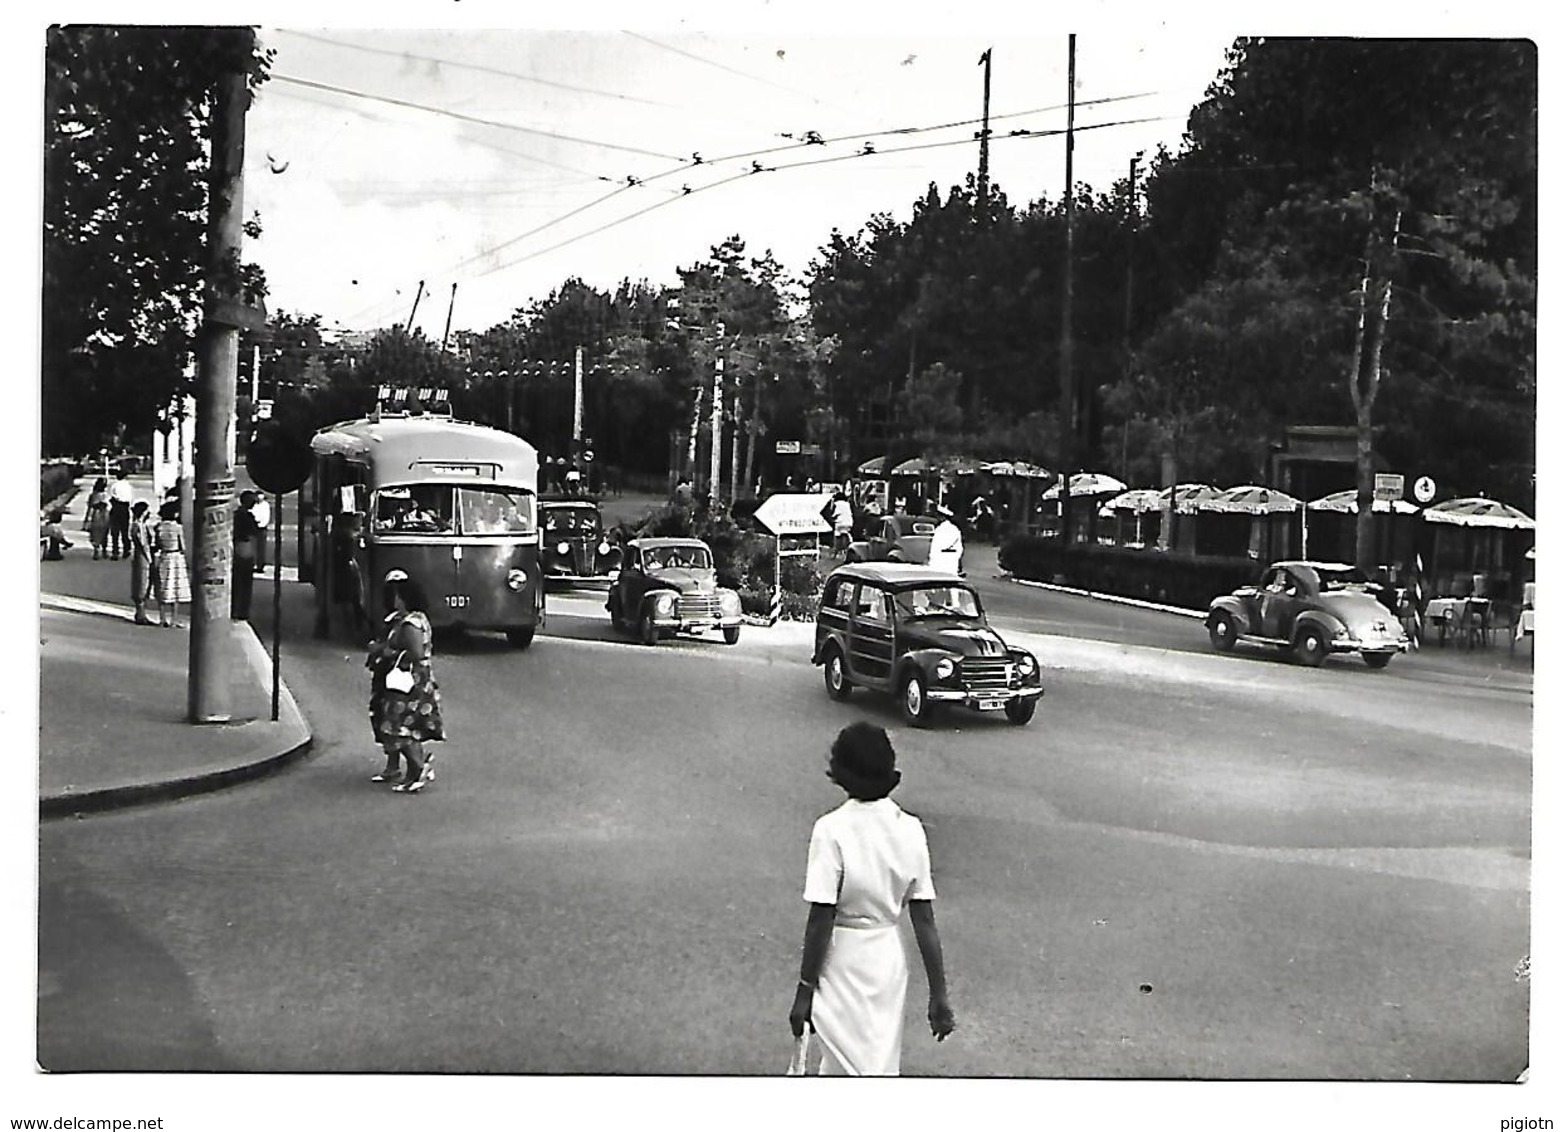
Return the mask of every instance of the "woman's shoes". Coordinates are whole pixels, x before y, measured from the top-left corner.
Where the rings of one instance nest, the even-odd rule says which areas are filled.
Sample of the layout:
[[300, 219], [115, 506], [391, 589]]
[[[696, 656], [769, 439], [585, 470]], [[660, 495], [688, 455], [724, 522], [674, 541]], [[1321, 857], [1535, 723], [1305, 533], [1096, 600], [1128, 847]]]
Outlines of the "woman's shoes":
[[400, 768], [393, 768], [376, 774], [369, 780], [374, 783], [383, 783], [392, 781], [400, 776]]
[[392, 787], [393, 792], [406, 793], [416, 793], [422, 791], [428, 783], [428, 779], [420, 778], [410, 782], [404, 781]]

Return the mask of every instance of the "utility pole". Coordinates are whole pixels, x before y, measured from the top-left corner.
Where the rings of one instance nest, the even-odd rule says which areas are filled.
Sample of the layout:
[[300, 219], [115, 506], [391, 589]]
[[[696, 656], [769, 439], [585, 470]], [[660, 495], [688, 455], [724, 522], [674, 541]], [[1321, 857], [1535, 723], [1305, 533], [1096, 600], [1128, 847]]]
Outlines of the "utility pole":
[[713, 506], [721, 501], [720, 485], [722, 441], [722, 425], [725, 337], [725, 323], [718, 321], [717, 326], [717, 346], [714, 369], [713, 390], [710, 424], [711, 439], [710, 462], [709, 499]]
[[992, 47], [982, 53], [978, 62], [984, 67], [982, 128], [980, 138], [977, 189], [979, 222], [986, 221], [989, 190], [989, 150], [990, 128], [989, 123]]
[[445, 350], [449, 337], [453, 313], [454, 301], [457, 288], [457, 284], [453, 282], [450, 297], [444, 331], [441, 342], [441, 350]]
[[1072, 317], [1073, 293], [1072, 267], [1074, 223], [1073, 165], [1075, 100], [1075, 33], [1068, 35], [1068, 102], [1065, 165], [1065, 216], [1066, 220], [1063, 297], [1060, 342], [1061, 419], [1060, 434], [1061, 489], [1060, 498], [1061, 547], [1067, 551], [1072, 535], [1072, 512], [1068, 480], [1074, 466], [1078, 424], [1077, 396], [1073, 371]]
[[575, 447], [578, 451], [583, 435], [583, 347], [577, 344], [574, 355], [574, 400], [572, 432], [572, 438]]
[[[1131, 351], [1132, 329], [1134, 247], [1138, 218], [1136, 199], [1136, 180], [1139, 160], [1142, 155], [1137, 153], [1130, 159], [1128, 185], [1128, 205], [1129, 213], [1127, 230], [1125, 296], [1122, 350], [1122, 377], [1126, 388], [1131, 377]], [[1127, 412], [1123, 424], [1122, 446], [1123, 450], [1123, 477], [1128, 483], [1128, 446], [1129, 418]]]
[[412, 325], [415, 318], [417, 309], [424, 289], [425, 281], [419, 280], [412, 309], [405, 329], [410, 334], [412, 330]]
[[[239, 326], [245, 321], [236, 273], [242, 238], [245, 119], [248, 101], [247, 74], [237, 69], [218, 78], [210, 127], [211, 158], [203, 322], [197, 341], [197, 380], [194, 490], [190, 572], [192, 585], [191, 627], [188, 672], [188, 716], [192, 724], [224, 722], [231, 718], [230, 667], [232, 636], [230, 597], [232, 547], [231, 510], [235, 484], [231, 454], [235, 419]], [[242, 41], [246, 58], [253, 48], [253, 32], [245, 27], [230, 33]]]

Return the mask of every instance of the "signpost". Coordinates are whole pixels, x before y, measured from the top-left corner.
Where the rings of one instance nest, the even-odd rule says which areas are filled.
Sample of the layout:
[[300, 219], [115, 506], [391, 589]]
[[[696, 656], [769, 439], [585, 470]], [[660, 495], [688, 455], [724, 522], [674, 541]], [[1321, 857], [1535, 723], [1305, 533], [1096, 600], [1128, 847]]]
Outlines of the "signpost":
[[1404, 475], [1396, 473], [1375, 473], [1373, 499], [1377, 502], [1396, 502], [1404, 499]]
[[312, 463], [312, 452], [307, 442], [285, 430], [275, 422], [268, 422], [256, 431], [250, 443], [246, 466], [251, 479], [263, 490], [273, 494], [273, 563], [272, 680], [271, 718], [274, 723], [279, 718], [282, 543], [282, 496], [298, 489], [308, 478]]
[[[819, 535], [830, 532], [832, 528], [822, 515], [822, 496], [816, 493], [783, 493], [769, 496], [754, 512], [754, 519], [776, 537], [775, 571], [768, 623], [774, 625], [780, 616], [782, 561], [784, 557], [813, 556], [817, 561], [819, 553]], [[805, 538], [813, 545], [804, 545]]]
[[1424, 475], [1417, 478], [1413, 485], [1413, 496], [1417, 502], [1424, 505], [1432, 501], [1436, 493], [1436, 484], [1432, 477]]
[[796, 455], [800, 453], [802, 445], [800, 441], [796, 440], [777, 440], [775, 443], [775, 450], [777, 455]]

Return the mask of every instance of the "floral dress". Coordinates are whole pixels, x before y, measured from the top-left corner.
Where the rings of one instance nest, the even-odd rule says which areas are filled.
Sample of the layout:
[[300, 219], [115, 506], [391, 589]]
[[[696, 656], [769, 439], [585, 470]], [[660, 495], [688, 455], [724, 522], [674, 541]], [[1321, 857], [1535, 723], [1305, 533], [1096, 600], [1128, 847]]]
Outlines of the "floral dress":
[[110, 525], [109, 518], [109, 500], [106, 492], [94, 491], [90, 496], [86, 505], [86, 520], [85, 524], [91, 544], [96, 551], [107, 552]]
[[[377, 645], [370, 702], [370, 718], [376, 741], [382, 743], [407, 739], [423, 742], [445, 740], [439, 690], [432, 669], [432, 628], [425, 614], [415, 611], [403, 615], [394, 614], [388, 619], [384, 645]], [[385, 687], [385, 675], [398, 659], [401, 667], [411, 667], [414, 682], [410, 692], [399, 692]], [[405, 651], [411, 633], [419, 635], [423, 646], [421, 660], [414, 661]]]

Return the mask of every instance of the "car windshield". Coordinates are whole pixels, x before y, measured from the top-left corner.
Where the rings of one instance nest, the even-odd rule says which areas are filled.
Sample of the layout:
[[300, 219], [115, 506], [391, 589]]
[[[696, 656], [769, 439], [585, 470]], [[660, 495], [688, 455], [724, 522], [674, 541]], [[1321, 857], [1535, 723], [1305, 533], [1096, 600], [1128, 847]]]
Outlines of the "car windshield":
[[1336, 568], [1322, 568], [1315, 568], [1319, 578], [1321, 591], [1334, 591], [1367, 586], [1371, 582], [1360, 569], [1344, 567]]
[[981, 616], [978, 600], [974, 592], [962, 586], [932, 585], [898, 592], [895, 599], [900, 615], [904, 618], [938, 616], [950, 616], [968, 618], [977, 618]]
[[576, 534], [591, 537], [598, 532], [600, 525], [597, 511], [592, 508], [566, 507], [568, 508], [546, 508], [544, 514], [545, 529], [548, 533], [565, 535]]
[[695, 546], [673, 546], [667, 547], [647, 548], [644, 552], [645, 569], [689, 568], [694, 569], [710, 569], [711, 561], [709, 552], [705, 547]]

